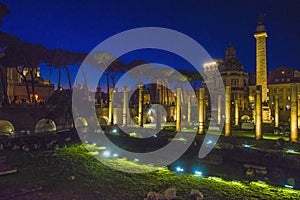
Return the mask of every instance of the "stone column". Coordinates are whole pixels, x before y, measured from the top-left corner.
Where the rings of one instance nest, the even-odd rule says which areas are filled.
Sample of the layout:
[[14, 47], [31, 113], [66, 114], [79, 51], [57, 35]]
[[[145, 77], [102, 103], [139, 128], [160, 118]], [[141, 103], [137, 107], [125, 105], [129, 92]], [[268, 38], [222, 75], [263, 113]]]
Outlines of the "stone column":
[[128, 105], [128, 89], [125, 85], [123, 93], [123, 126], [127, 126], [127, 121]]
[[[300, 129], [300, 93], [298, 96], [298, 129]], [[299, 89], [298, 90], [299, 92]]]
[[176, 131], [180, 131], [181, 119], [181, 88], [177, 88], [176, 91]]
[[118, 108], [114, 108], [116, 109], [113, 109], [113, 124], [119, 124], [118, 112]]
[[275, 119], [275, 127], [278, 128], [279, 126], [279, 98], [277, 94], [275, 97], [275, 106], [274, 104], [275, 108], [275, 117], [274, 115]]
[[198, 132], [199, 134], [203, 134], [204, 132], [204, 106], [205, 96], [205, 92], [204, 88], [200, 88], [199, 91], [199, 115]]
[[99, 107], [102, 108], [102, 98], [101, 87], [97, 87], [96, 91], [97, 97], [96, 95], [97, 104], [99, 104]]
[[113, 125], [113, 96], [114, 88], [109, 88], [109, 100], [108, 104], [109, 102], [109, 106], [108, 121], [108, 125]]
[[291, 102], [290, 119], [290, 139], [292, 142], [296, 142], [298, 141], [298, 137], [297, 114], [297, 86], [294, 82], [292, 85], [291, 83]]
[[220, 124], [221, 124], [222, 112], [222, 96], [220, 95], [218, 95], [218, 110], [217, 123]]
[[188, 101], [187, 104], [187, 122], [190, 122], [191, 120], [191, 96], [188, 96], [187, 101]]
[[226, 103], [225, 108], [225, 136], [229, 136], [231, 135], [230, 120], [231, 122], [230, 116], [231, 118], [231, 88], [230, 86], [226, 86], [226, 90], [225, 99]]
[[262, 139], [262, 88], [259, 84], [257, 87], [256, 85], [256, 90], [255, 107], [255, 111], [256, 115], [255, 117], [255, 121], [256, 135], [255, 133], [256, 139]]
[[239, 125], [239, 105], [238, 100], [235, 100], [235, 124], [236, 126]]
[[140, 86], [139, 84], [138, 90], [139, 94], [138, 97], [139, 99], [138, 102], [139, 100], [138, 105], [138, 126], [143, 127], [143, 91], [144, 89], [142, 83]]
[[161, 130], [161, 123], [160, 108], [160, 89], [157, 89], [156, 92], [157, 92], [156, 95], [156, 105], [157, 103], [156, 112], [156, 130]]

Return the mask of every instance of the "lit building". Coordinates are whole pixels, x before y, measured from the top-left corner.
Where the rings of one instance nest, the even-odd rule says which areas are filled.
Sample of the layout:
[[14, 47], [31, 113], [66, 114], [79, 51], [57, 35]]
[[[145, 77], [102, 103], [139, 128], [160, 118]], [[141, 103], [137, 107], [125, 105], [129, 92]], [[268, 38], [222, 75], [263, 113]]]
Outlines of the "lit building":
[[[51, 81], [41, 78], [40, 75], [40, 71], [38, 67], [33, 70], [34, 84], [34, 93], [33, 95], [32, 88], [32, 79], [28, 69], [25, 68], [23, 71], [23, 74], [26, 78], [30, 95], [30, 98], [34, 98], [36, 102], [45, 102], [52, 94], [54, 90], [54, 85], [49, 82]], [[17, 103], [28, 102], [28, 95], [26, 87], [26, 82], [22, 76], [22, 75], [17, 72], [16, 68], [8, 68], [7, 71], [7, 94], [10, 102], [13, 103]]]

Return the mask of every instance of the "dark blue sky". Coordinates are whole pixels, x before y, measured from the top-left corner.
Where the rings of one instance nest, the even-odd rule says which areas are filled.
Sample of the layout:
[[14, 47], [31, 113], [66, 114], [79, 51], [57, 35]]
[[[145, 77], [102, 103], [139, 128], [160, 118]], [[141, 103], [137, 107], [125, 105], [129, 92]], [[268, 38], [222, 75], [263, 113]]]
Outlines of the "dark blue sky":
[[[285, 0], [279, 1], [264, 0], [239, 1], [208, 0], [198, 1], [194, 0], [186, 1], [163, 0], [143, 1], [133, 0], [123, 1], [109, 0], [105, 1], [97, 0], [45, 0], [41, 1], [29, 0], [2, 0], [12, 13], [4, 17], [1, 30], [15, 35], [28, 42], [39, 43], [49, 48], [60, 48], [72, 51], [79, 51], [88, 52], [105, 39], [119, 32], [138, 27], [155, 26], [174, 29], [190, 36], [201, 44], [214, 59], [224, 57], [224, 52], [230, 41], [237, 50], [237, 56], [247, 71], [255, 71], [255, 39], [253, 35], [256, 29], [258, 16], [262, 12], [266, 14], [265, 23], [268, 34], [267, 44], [268, 68], [273, 69], [279, 66], [288, 66], [300, 69], [300, 5], [298, 1]], [[163, 63], [182, 68], [181, 63], [174, 61]], [[150, 56], [148, 61], [155, 61], [154, 56]], [[123, 60], [127, 62], [135, 58], [130, 57]]]

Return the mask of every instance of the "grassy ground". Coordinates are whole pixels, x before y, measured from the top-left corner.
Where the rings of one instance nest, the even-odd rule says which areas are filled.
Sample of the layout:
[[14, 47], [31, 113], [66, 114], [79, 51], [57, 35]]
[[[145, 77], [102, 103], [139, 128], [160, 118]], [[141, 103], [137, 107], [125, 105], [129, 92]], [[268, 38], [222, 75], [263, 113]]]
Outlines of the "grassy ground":
[[[143, 199], [147, 192], [152, 191], [162, 192], [170, 186], [174, 186], [177, 190], [177, 199], [188, 199], [189, 194], [191, 189], [198, 189], [203, 192], [205, 199], [210, 199], [214, 200], [219, 199], [225, 200], [244, 199], [300, 199], [300, 191], [289, 189], [274, 187], [260, 183], [254, 182], [246, 182], [242, 183], [233, 181], [228, 181], [217, 178], [204, 178], [186, 174], [178, 175], [166, 169], [158, 169], [157, 171], [145, 174], [131, 174], [112, 170], [93, 158], [85, 149], [82, 145], [76, 145], [54, 151], [24, 153], [26, 152], [4, 152], [7, 156], [7, 163], [15, 166], [19, 169], [17, 174], [0, 177], [0, 199], [25, 191], [21, 189], [31, 188], [37, 186], [44, 188], [41, 190], [23, 195], [13, 197], [12, 199], [97, 199], [114, 200], [127, 199], [134, 200]], [[118, 165], [131, 168], [138, 171], [140, 167], [152, 167], [150, 166], [142, 166], [130, 161], [120, 159], [116, 159], [111, 161]]]

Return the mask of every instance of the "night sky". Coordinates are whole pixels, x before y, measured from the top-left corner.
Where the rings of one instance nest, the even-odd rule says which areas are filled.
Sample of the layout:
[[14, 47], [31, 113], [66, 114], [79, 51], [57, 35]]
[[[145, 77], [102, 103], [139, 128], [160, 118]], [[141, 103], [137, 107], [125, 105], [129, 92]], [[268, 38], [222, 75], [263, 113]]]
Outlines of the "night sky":
[[[191, 37], [200, 43], [208, 52], [212, 58], [224, 58], [224, 52], [230, 41], [237, 50], [237, 57], [245, 67], [246, 71], [255, 71], [255, 39], [253, 35], [257, 25], [258, 17], [261, 12], [266, 14], [264, 22], [269, 36], [267, 40], [267, 61], [269, 70], [281, 66], [289, 66], [300, 70], [300, 5], [298, 1], [264, 1], [260, 0], [242, 1], [238, 0], [230, 1], [207, 0], [199, 1], [194, 0], [188, 1], [174, 1], [170, 0], [158, 1], [144, 1], [132, 0], [128, 1], [72, 0], [45, 0], [41, 1], [29, 0], [1, 0], [10, 9], [10, 14], [4, 17], [1, 30], [19, 37], [24, 41], [41, 44], [51, 49], [59, 48], [71, 51], [89, 52], [102, 41], [115, 34], [128, 29], [149, 26], [155, 26], [173, 29], [181, 32]], [[179, 61], [168, 55], [156, 60], [157, 56], [139, 53], [122, 58], [125, 64], [135, 59], [143, 59], [149, 62], [160, 61], [176, 68], [184, 68], [184, 63]], [[73, 78], [77, 70], [72, 70]]]

